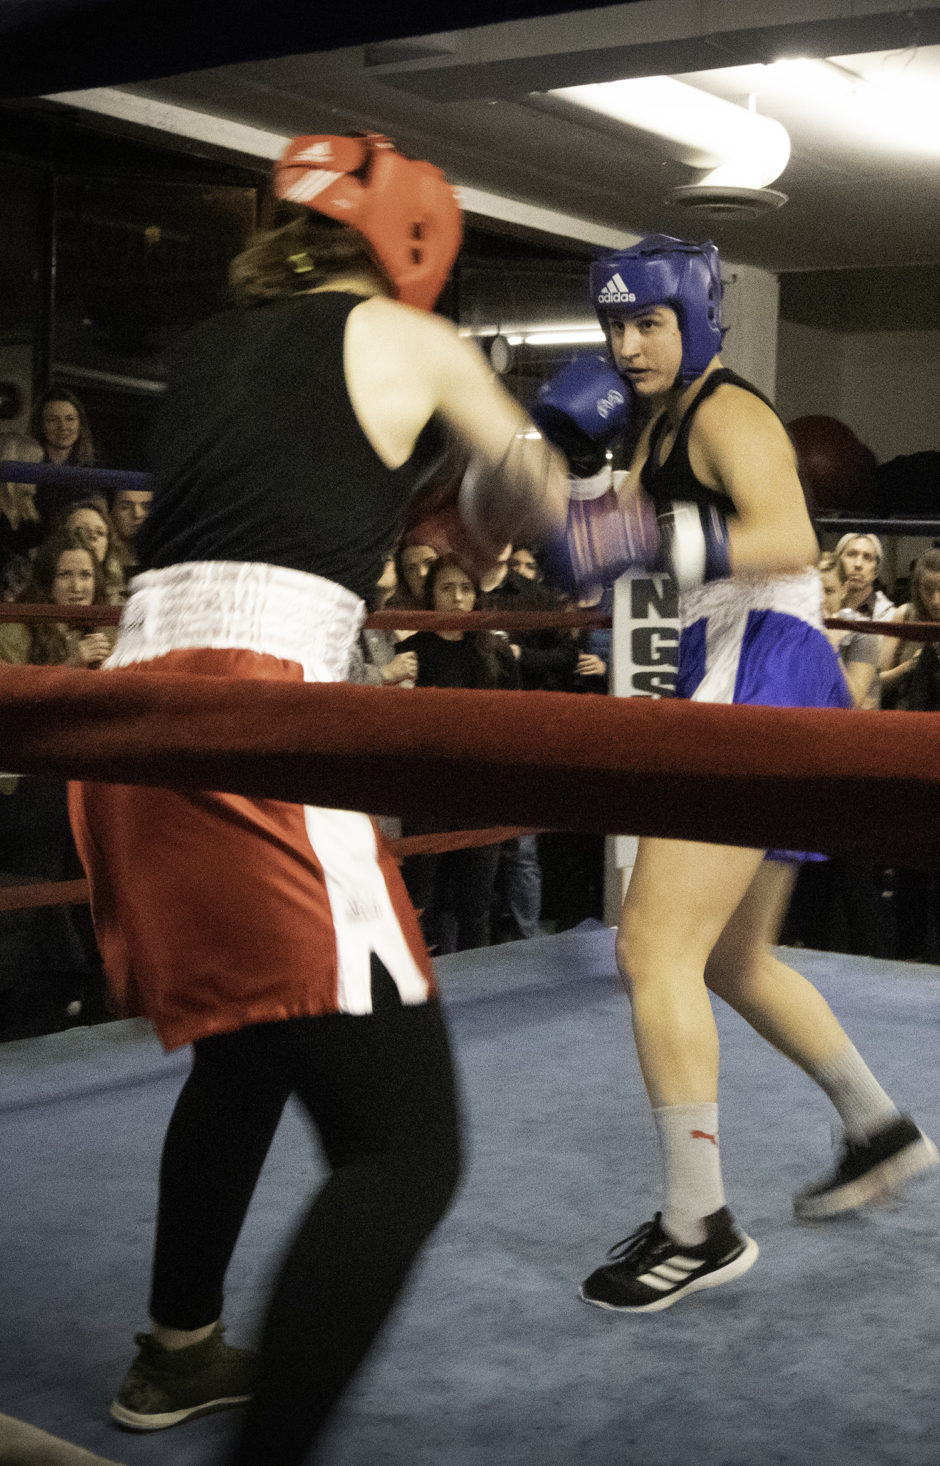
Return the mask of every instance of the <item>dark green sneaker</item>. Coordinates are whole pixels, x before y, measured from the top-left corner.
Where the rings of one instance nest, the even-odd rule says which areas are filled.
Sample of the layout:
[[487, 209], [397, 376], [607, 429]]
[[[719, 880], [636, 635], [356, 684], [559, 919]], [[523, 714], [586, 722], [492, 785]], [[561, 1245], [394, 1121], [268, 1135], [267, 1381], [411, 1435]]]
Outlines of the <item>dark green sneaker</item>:
[[254, 1385], [255, 1355], [224, 1343], [222, 1326], [217, 1326], [213, 1334], [201, 1342], [179, 1350], [167, 1350], [149, 1334], [141, 1333], [134, 1336], [139, 1351], [111, 1405], [110, 1416], [124, 1428], [137, 1431], [150, 1431], [164, 1429], [202, 1415], [242, 1404], [250, 1398]]

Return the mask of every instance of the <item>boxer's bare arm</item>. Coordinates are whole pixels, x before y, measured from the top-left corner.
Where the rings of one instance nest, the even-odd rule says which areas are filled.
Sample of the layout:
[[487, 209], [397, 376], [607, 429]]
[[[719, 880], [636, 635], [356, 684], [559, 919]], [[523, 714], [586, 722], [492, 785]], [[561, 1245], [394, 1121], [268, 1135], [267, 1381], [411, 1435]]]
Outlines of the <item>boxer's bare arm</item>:
[[461, 498], [461, 509], [501, 545], [523, 529], [539, 535], [556, 531], [564, 522], [567, 511], [567, 473], [562, 457], [535, 435], [533, 424], [495, 378], [476, 347], [459, 337], [454, 327], [442, 318], [375, 296], [350, 312], [345, 344], [345, 368], [351, 402], [365, 434], [380, 457], [390, 468], [399, 466], [409, 458], [420, 431], [436, 413], [452, 428], [472, 463]]
[[732, 570], [739, 573], [797, 573], [814, 563], [819, 550], [799, 479], [793, 447], [776, 415], [754, 395], [730, 385], [723, 385], [697, 410], [689, 442], [689, 461], [699, 480], [731, 497], [737, 513], [729, 522], [729, 545]]

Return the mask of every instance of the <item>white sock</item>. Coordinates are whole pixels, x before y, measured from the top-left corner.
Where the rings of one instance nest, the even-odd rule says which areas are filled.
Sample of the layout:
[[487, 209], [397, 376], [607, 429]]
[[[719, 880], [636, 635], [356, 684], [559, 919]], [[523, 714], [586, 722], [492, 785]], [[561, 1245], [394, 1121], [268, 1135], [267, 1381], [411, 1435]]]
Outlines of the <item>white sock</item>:
[[864, 1139], [899, 1115], [897, 1107], [875, 1078], [854, 1046], [849, 1043], [829, 1060], [809, 1072], [828, 1096], [840, 1115], [848, 1137], [857, 1140]]
[[666, 1189], [662, 1225], [677, 1242], [694, 1245], [705, 1240], [706, 1232], [703, 1219], [725, 1205], [718, 1142], [718, 1105], [705, 1103], [658, 1107], [653, 1109], [665, 1167]]

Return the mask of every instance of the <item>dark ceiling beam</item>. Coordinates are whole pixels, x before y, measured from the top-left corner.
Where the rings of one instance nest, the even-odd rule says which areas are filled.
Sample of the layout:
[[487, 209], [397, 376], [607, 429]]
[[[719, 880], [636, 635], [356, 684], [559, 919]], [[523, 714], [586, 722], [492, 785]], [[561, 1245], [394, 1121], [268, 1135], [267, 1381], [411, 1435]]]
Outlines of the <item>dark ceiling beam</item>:
[[554, 88], [661, 74], [673, 75], [739, 65], [771, 62], [785, 55], [828, 56], [931, 45], [940, 43], [940, 4], [901, 8], [887, 0], [874, 0], [866, 13], [831, 0], [817, 0], [815, 16], [792, 0], [755, 7], [727, 5], [708, 12], [687, 4], [659, 2], [643, 4], [635, 13], [613, 10], [608, 14], [533, 17], [525, 28], [506, 25], [475, 38], [454, 37], [454, 44], [422, 55], [390, 54], [390, 48], [376, 46], [366, 51], [365, 69], [385, 83], [437, 102], [479, 99], [513, 99]]
[[631, 0], [521, 0], [422, 0], [397, 0], [393, 6], [327, 5], [318, 0], [193, 0], [186, 6], [170, 0], [9, 0], [0, 3], [0, 98], [10, 100], [63, 91], [124, 84], [232, 64], [425, 35], [446, 28], [451, 30], [635, 2]]

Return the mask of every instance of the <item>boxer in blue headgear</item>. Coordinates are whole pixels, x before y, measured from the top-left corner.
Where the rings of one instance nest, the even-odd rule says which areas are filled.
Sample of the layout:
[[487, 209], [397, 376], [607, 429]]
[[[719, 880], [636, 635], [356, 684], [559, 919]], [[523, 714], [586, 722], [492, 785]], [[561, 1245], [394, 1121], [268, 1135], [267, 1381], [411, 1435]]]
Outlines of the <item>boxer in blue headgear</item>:
[[631, 314], [656, 306], [667, 306], [675, 312], [683, 344], [682, 361], [677, 378], [687, 385], [703, 373], [720, 350], [723, 336], [721, 321], [722, 286], [718, 250], [709, 240], [699, 245], [657, 233], [641, 240], [635, 247], [605, 257], [593, 263], [590, 270], [590, 294], [600, 321], [609, 338], [609, 318], [627, 312]]
[[[584, 477], [573, 482], [566, 537], [554, 558], [577, 583], [602, 583], [625, 569], [668, 567], [678, 582], [681, 627], [676, 695], [700, 700], [785, 706], [849, 707], [850, 700], [841, 668], [823, 630], [815, 540], [788, 435], [767, 398], [721, 362], [721, 276], [715, 247], [654, 236], [591, 267], [591, 295], [608, 336], [612, 363], [582, 357], [542, 391], [534, 416]], [[799, 1217], [823, 1218], [860, 1206], [938, 1162], [937, 1148], [883, 1091], [820, 994], [773, 953], [800, 855], [643, 837], [640, 844], [617, 936], [618, 967], [631, 1000], [637, 1050], [661, 1145], [666, 1191], [658, 1214], [620, 1243], [580, 1288], [585, 1301], [613, 1311], [659, 1311], [693, 1291], [714, 1287], [744, 1274], [757, 1257], [757, 1246], [738, 1226], [725, 1203], [718, 1148], [718, 1044], [708, 991], [718, 994], [817, 1083], [834, 1103], [845, 1128], [845, 1146], [833, 1171], [801, 1191], [793, 1202]], [[647, 413], [625, 481], [615, 485], [608, 458], [614, 431], [622, 432], [632, 406]]]

